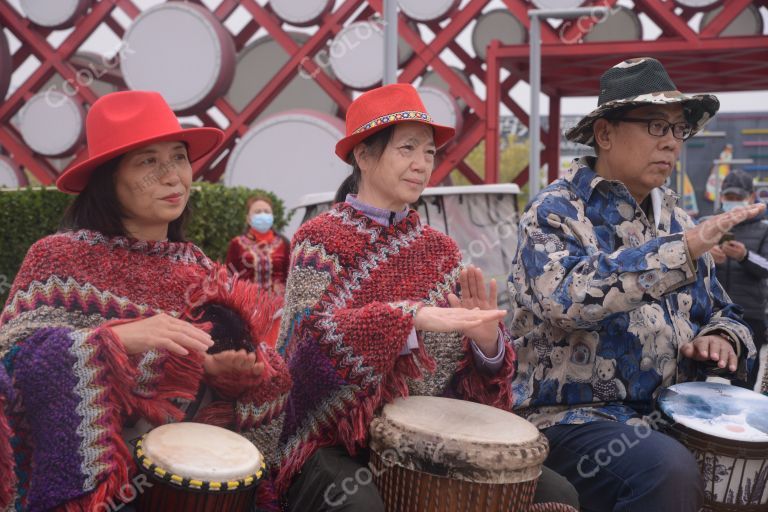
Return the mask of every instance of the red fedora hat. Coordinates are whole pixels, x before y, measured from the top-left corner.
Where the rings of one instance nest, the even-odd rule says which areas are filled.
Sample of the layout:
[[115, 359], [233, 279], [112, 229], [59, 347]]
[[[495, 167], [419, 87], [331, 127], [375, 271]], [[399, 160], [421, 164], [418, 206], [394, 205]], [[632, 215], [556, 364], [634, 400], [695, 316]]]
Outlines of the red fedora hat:
[[427, 113], [423, 103], [416, 89], [411, 84], [391, 84], [374, 89], [363, 94], [353, 101], [346, 114], [346, 136], [337, 143], [335, 152], [342, 160], [347, 161], [349, 153], [356, 145], [375, 133], [393, 124], [412, 121], [424, 123], [433, 127], [435, 143], [438, 148], [448, 142], [456, 132], [454, 128], [434, 123], [431, 116]]
[[61, 191], [69, 193], [79, 193], [85, 188], [93, 171], [106, 162], [130, 151], [156, 142], [177, 141], [186, 143], [190, 162], [194, 162], [214, 150], [223, 139], [223, 132], [215, 128], [200, 128], [182, 129], [174, 113], [159, 93], [146, 91], [127, 91], [108, 94], [94, 102], [86, 117], [87, 157], [74, 163], [58, 177], [56, 184]]

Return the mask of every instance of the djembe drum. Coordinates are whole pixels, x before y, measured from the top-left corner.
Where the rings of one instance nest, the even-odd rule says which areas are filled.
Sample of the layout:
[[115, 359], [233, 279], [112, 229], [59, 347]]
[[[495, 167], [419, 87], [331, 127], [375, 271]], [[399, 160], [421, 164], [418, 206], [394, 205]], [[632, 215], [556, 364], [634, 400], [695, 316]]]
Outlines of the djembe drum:
[[264, 460], [258, 449], [249, 441], [238, 434], [222, 428], [198, 423], [175, 423], [157, 427], [142, 437], [137, 443], [134, 456], [140, 469], [148, 478], [148, 485], [137, 498], [136, 509], [141, 512], [245, 512], [253, 510], [257, 486], [265, 470]]
[[745, 389], [724, 384], [705, 382], [693, 382], [673, 385], [661, 392], [656, 404], [665, 422], [662, 429], [677, 439], [692, 451], [698, 463], [704, 481], [705, 497], [704, 510], [713, 511], [755, 512], [768, 510], [768, 397]]
[[548, 441], [531, 423], [511, 413], [476, 403], [445, 398], [418, 396], [398, 399], [384, 407], [381, 415], [373, 420], [370, 431], [371, 464], [374, 479], [388, 512], [439, 512], [559, 510], [574, 510], [564, 505], [530, 506], [541, 467], [548, 451]]

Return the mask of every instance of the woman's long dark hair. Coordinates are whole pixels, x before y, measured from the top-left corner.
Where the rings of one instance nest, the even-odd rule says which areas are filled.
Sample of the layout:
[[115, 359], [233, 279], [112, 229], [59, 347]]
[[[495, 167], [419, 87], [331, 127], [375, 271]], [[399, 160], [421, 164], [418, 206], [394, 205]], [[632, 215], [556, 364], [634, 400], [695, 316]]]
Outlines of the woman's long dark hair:
[[[92, 174], [86, 187], [70, 204], [64, 214], [59, 227], [60, 231], [74, 231], [82, 229], [86, 229], [99, 232], [107, 236], [129, 236], [122, 222], [123, 213], [120, 207], [115, 188], [114, 175], [117, 170], [121, 156], [99, 166]], [[173, 242], [185, 242], [184, 229], [190, 213], [190, 207], [188, 202], [180, 217], [170, 223], [168, 227], [168, 239]]]
[[[334, 199], [334, 203], [344, 202], [348, 194], [357, 194], [361, 181], [361, 171], [354, 155], [354, 151], [350, 151], [346, 162], [353, 167], [352, 174], [344, 180], [337, 191]], [[361, 143], [366, 145], [366, 151], [368, 155], [378, 160], [383, 152], [385, 148], [392, 138], [394, 131], [395, 125], [391, 125], [364, 139]]]

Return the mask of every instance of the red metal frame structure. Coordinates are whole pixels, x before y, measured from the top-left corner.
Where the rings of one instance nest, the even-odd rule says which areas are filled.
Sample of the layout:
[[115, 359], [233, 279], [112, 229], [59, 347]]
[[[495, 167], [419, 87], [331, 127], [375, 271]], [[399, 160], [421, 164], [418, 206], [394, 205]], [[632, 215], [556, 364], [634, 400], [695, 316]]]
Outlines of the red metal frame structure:
[[[680, 90], [692, 92], [768, 90], [768, 35], [745, 37], [720, 37], [721, 32], [751, 4], [768, 4], [749, 0], [729, 0], [716, 18], [700, 34], [691, 29], [687, 22], [695, 12], [689, 11], [675, 12], [676, 5], [672, 2], [659, 2], [655, 0], [635, 0], [634, 12], [644, 14], [662, 30], [662, 34], [653, 41], [568, 44], [580, 40], [597, 20], [583, 19], [569, 22], [558, 32], [564, 36], [553, 40], [551, 30], [542, 39], [542, 91], [549, 96], [549, 131], [542, 131], [542, 161], [548, 164], [548, 182], [556, 178], [559, 166], [560, 102], [564, 96], [595, 96], [599, 89], [599, 76], [612, 65], [630, 56], [654, 56], [662, 61]], [[488, 72], [486, 77], [488, 113], [486, 128], [486, 176], [494, 176], [498, 166], [499, 140], [497, 132], [499, 100], [505, 101], [508, 92], [520, 76], [528, 77], [529, 48], [527, 44], [504, 46], [495, 43], [488, 49]], [[500, 83], [500, 71], [503, 67], [513, 73], [506, 81]], [[614, 6], [617, 0], [603, 0], [587, 4]], [[527, 180], [528, 172], [522, 172], [517, 181], [521, 185]], [[530, 21], [520, 18], [528, 27]]]
[[[720, 33], [752, 0], [728, 0], [721, 14], [699, 35], [686, 25], [693, 13], [684, 11], [678, 14], [672, 1], [635, 0], [635, 11], [648, 15], [664, 32], [657, 40], [626, 43], [567, 44], [581, 38], [595, 20], [572, 22], [559, 31], [546, 24], [542, 24], [543, 90], [550, 98], [549, 130], [542, 133], [542, 141], [549, 150], [541, 161], [548, 162], [551, 177], [558, 169], [560, 98], [570, 95], [595, 95], [599, 75], [607, 67], [628, 56], [653, 55], [661, 58], [682, 90], [745, 90], [768, 89], [768, 37], [718, 38]], [[397, 25], [401, 35], [414, 49], [414, 56], [400, 71], [398, 81], [412, 83], [431, 68], [447, 82], [451, 93], [469, 106], [462, 135], [445, 151], [431, 181], [432, 186], [441, 182], [456, 168], [473, 183], [494, 183], [498, 181], [499, 111], [502, 103], [525, 125], [529, 115], [507, 94], [516, 83], [528, 77], [528, 45], [502, 46], [494, 41], [484, 62], [459, 44], [456, 39], [483, 11], [491, 0], [469, 0], [449, 14], [443, 22], [429, 22], [420, 24], [435, 35], [427, 45], [401, 14]], [[196, 169], [205, 179], [216, 180], [224, 173], [227, 157], [237, 139], [246, 133], [250, 124], [303, 67], [338, 105], [342, 116], [352, 99], [346, 88], [313, 59], [344, 26], [355, 19], [364, 19], [383, 11], [383, 0], [346, 0], [334, 11], [324, 15], [310, 39], [300, 47], [295, 43], [273, 11], [255, 0], [222, 0], [212, 12], [223, 22], [241, 5], [252, 18], [233, 38], [239, 51], [261, 27], [285, 49], [290, 58], [248, 105], [239, 113], [222, 97], [213, 105], [224, 117], [225, 144], [219, 152], [196, 164]], [[58, 174], [48, 160], [30, 151], [9, 121], [21, 108], [55, 73], [74, 81], [79, 65], [73, 55], [98, 27], [104, 24], [122, 39], [124, 30], [113, 14], [118, 8], [133, 20], [141, 11], [131, 0], [99, 0], [75, 27], [56, 49], [46, 40], [51, 30], [34, 26], [5, 1], [0, 1], [0, 26], [6, 27], [23, 43], [13, 56], [13, 69], [17, 69], [32, 54], [42, 63], [0, 107], [0, 146], [44, 184], [52, 183]], [[486, 84], [487, 95], [485, 99], [458, 77], [440, 55], [447, 49], [462, 62], [465, 72]], [[485, 172], [479, 172], [464, 161], [468, 154], [483, 140], [486, 144]], [[529, 28], [527, 12], [532, 6], [527, 0], [502, 0], [507, 9]], [[97, 99], [90, 87], [78, 86], [76, 96], [86, 105]], [[202, 112], [197, 116], [207, 125], [217, 126], [214, 116]], [[615, 6], [616, 0], [593, 0], [587, 4]], [[509, 76], [500, 82], [501, 68], [509, 71]]]

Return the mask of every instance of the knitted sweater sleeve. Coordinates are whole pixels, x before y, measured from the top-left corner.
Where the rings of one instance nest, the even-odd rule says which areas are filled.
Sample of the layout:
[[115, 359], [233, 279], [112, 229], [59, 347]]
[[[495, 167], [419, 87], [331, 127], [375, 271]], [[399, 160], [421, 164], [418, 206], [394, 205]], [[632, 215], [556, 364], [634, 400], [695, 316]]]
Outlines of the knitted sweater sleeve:
[[15, 480], [13, 465], [13, 454], [10, 441], [11, 439], [11, 430], [7, 418], [5, 408], [13, 400], [13, 391], [10, 380], [4, 366], [0, 363], [0, 509], [4, 509], [10, 502], [12, 498], [14, 488]]
[[23, 402], [23, 424], [31, 455], [27, 500], [30, 510], [45, 510], [65, 504], [74, 511], [83, 506], [89, 510], [117, 493], [126, 482], [133, 467], [132, 455], [121, 436], [123, 424], [127, 417], [138, 415], [145, 416], [152, 422], [165, 422], [172, 418], [178, 420], [182, 414], [166, 399], [173, 398], [191, 399], [193, 395], [187, 387], [177, 387], [175, 391], [167, 389], [143, 397], [135, 393], [139, 373], [108, 326], [93, 329], [75, 329], [64, 327], [49, 327], [36, 330], [33, 335], [17, 344], [6, 364], [11, 367], [15, 386]]
[[[61, 507], [66, 510], [91, 510], [116, 494], [127, 482], [134, 467], [132, 455], [121, 436], [124, 423], [128, 417], [143, 416], [153, 422], [166, 422], [171, 418], [180, 419], [181, 413], [168, 399], [192, 399], [199, 378], [200, 362], [159, 353], [153, 368], [169, 370], [167, 378], [142, 383], [138, 366], [128, 355], [110, 327], [119, 321], [94, 321], [94, 317], [56, 302], [63, 280], [48, 275], [46, 262], [54, 250], [42, 242], [31, 248], [16, 278], [0, 330], [0, 346], [2, 362], [10, 377], [15, 395], [10, 417], [13, 430], [22, 509], [45, 510]], [[33, 297], [21, 283], [48, 283], [50, 295]], [[8, 475], [0, 475], [0, 480], [5, 482]]]
[[501, 366], [497, 372], [491, 374], [484, 368], [480, 367], [471, 347], [470, 339], [464, 337], [462, 341], [464, 352], [452, 383], [453, 390], [463, 399], [488, 405], [511, 411], [513, 404], [511, 385], [515, 372], [516, 355], [509, 333], [504, 325], [500, 322], [499, 329], [500, 342], [504, 345], [504, 354]]

